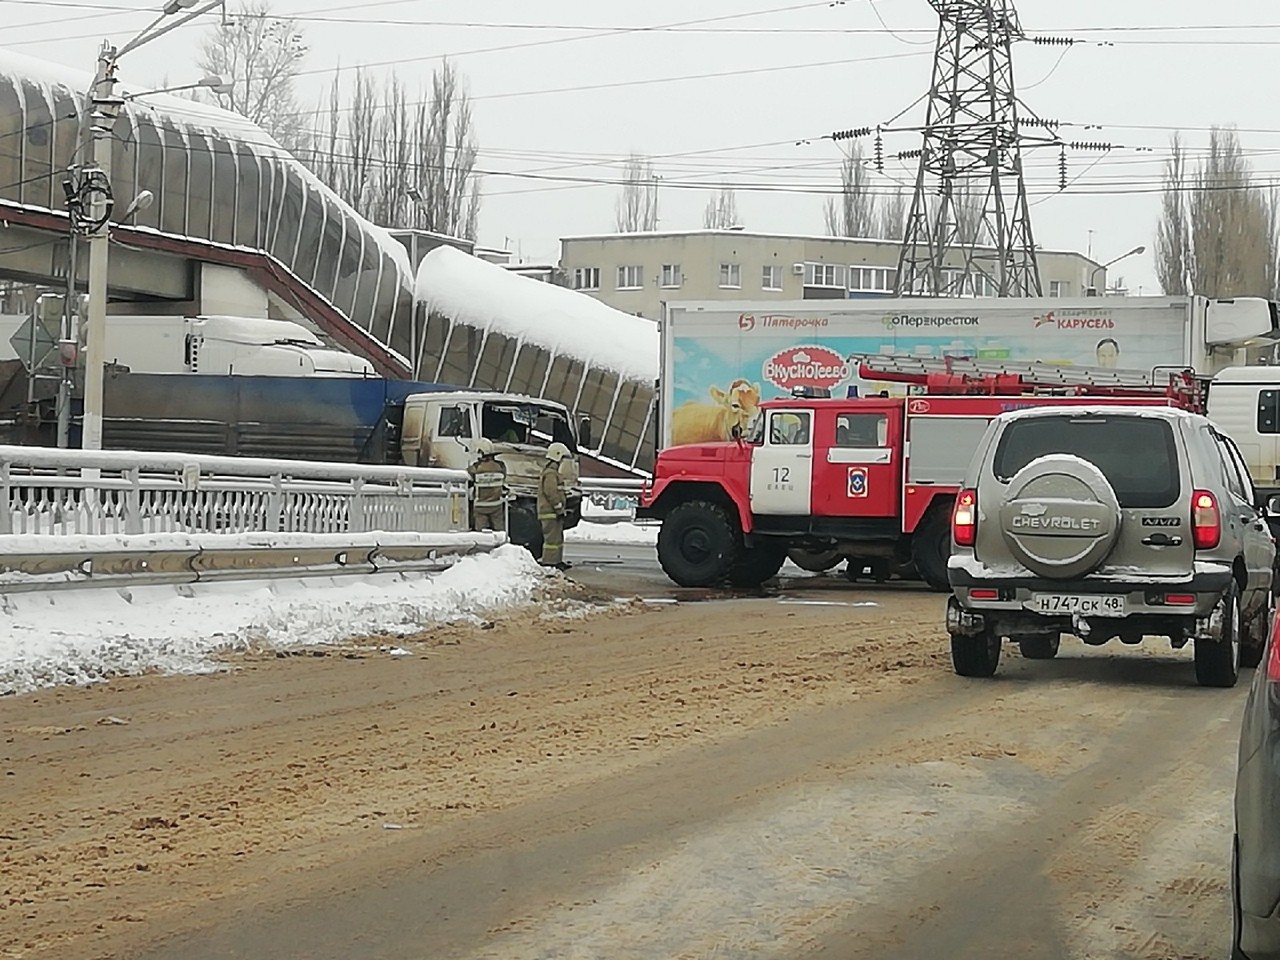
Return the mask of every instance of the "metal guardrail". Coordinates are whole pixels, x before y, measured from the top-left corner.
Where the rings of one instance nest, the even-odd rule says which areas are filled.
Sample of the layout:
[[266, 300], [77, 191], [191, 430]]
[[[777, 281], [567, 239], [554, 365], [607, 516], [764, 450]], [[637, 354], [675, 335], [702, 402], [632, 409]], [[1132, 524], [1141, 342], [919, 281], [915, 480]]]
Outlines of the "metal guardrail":
[[467, 474], [454, 470], [113, 451], [105, 452], [0, 446], [0, 534], [92, 535], [96, 534], [296, 532], [303, 533], [359, 533], [371, 531], [452, 532], [468, 530]]
[[192, 583], [231, 579], [343, 575], [440, 569], [463, 555], [490, 551], [507, 540], [504, 535], [469, 532], [468, 477], [464, 471], [245, 458], [0, 446], [0, 593], [87, 587]]
[[228, 580], [363, 575], [392, 572], [417, 572], [443, 569], [464, 556], [487, 552], [506, 542], [504, 534], [451, 532], [440, 534], [269, 535], [173, 534], [109, 537], [18, 536], [0, 539], [0, 594], [85, 588], [204, 583]]
[[580, 478], [579, 485], [585, 495], [598, 494], [613, 494], [638, 498], [647, 480], [626, 478]]

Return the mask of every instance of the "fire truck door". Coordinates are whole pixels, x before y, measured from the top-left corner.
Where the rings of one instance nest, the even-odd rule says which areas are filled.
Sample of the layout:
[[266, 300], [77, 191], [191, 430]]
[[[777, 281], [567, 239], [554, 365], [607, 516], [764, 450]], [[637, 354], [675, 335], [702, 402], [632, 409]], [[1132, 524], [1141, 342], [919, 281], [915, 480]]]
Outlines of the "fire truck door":
[[897, 431], [898, 410], [868, 410], [864, 412], [842, 412], [834, 415], [834, 424], [824, 422], [819, 425], [819, 446], [815, 458], [815, 479], [813, 505], [816, 513], [823, 516], [866, 517], [882, 518], [897, 516], [900, 487], [898, 454], [890, 439]]
[[754, 448], [751, 467], [751, 510], [756, 515], [807, 515], [811, 513], [811, 497], [813, 470], [813, 412], [809, 410], [769, 410], [763, 444]]

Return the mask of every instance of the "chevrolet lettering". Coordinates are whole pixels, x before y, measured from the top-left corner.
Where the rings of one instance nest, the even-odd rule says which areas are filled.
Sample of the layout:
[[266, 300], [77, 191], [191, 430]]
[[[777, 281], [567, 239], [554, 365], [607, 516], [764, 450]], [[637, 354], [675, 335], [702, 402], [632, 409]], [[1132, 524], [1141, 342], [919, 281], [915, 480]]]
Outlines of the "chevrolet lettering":
[[1012, 527], [1016, 530], [1032, 530], [1093, 532], [1099, 530], [1102, 524], [1098, 519], [1056, 516], [1035, 516], [1019, 515], [1012, 518]]

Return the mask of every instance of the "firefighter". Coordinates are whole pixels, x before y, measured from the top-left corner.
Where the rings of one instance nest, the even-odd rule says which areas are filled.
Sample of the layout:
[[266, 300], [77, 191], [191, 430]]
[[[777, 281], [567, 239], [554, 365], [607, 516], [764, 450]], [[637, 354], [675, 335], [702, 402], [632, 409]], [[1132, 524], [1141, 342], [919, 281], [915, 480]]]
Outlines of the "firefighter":
[[500, 532], [505, 531], [506, 479], [507, 474], [506, 467], [495, 455], [493, 442], [482, 437], [477, 443], [478, 459], [469, 466], [468, 471], [472, 484], [472, 529], [476, 531], [490, 530]]
[[564, 523], [566, 508], [565, 484], [560, 471], [560, 464], [570, 455], [567, 447], [559, 442], [549, 445], [539, 483], [537, 507], [543, 534], [543, 552], [541, 564], [565, 571], [572, 566], [564, 561], [563, 554]]

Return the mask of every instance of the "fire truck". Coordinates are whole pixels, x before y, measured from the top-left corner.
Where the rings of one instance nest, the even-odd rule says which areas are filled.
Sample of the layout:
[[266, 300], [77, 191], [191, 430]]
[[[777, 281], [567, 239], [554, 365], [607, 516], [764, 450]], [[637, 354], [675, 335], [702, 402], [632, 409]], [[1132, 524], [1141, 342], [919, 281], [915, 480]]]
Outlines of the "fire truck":
[[863, 379], [907, 384], [909, 395], [834, 399], [815, 389], [761, 404], [760, 416], [732, 441], [673, 446], [659, 453], [653, 477], [641, 495], [637, 517], [661, 520], [657, 555], [666, 574], [681, 586], [757, 586], [777, 573], [787, 556], [809, 570], [829, 569], [845, 559], [850, 580], [866, 575], [881, 582], [893, 575], [919, 577], [936, 590], [947, 590], [947, 563], [951, 550], [950, 515], [969, 461], [990, 421], [1002, 413], [1031, 406], [1116, 404], [1174, 406], [1204, 412], [1205, 384], [1190, 371], [1141, 372], [1038, 364], [1012, 364], [953, 358], [856, 357]]

